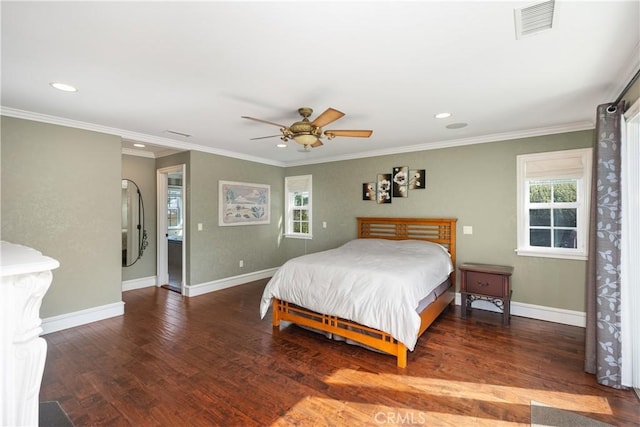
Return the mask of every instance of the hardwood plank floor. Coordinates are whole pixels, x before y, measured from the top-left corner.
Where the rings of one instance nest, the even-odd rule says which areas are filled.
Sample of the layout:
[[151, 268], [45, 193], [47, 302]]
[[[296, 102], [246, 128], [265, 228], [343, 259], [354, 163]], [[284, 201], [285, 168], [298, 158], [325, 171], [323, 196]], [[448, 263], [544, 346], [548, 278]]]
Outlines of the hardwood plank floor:
[[188, 299], [162, 288], [148, 288], [124, 292], [125, 315], [43, 336], [49, 344], [40, 397], [41, 401], [58, 400], [76, 426], [106, 425], [113, 426], [324, 426], [406, 425], [447, 426], [485, 425], [490, 426], [529, 425], [531, 399], [618, 426], [640, 426], [640, 404], [633, 391], [619, 391], [598, 385], [593, 377], [583, 372], [584, 329], [513, 316], [510, 328], [501, 327], [499, 314], [475, 310], [467, 321], [460, 320], [459, 307], [445, 312], [420, 339], [414, 352], [409, 353], [407, 370], [396, 369], [395, 358], [331, 340], [292, 325], [273, 334], [270, 318], [259, 319], [259, 303], [265, 281], [260, 281]]

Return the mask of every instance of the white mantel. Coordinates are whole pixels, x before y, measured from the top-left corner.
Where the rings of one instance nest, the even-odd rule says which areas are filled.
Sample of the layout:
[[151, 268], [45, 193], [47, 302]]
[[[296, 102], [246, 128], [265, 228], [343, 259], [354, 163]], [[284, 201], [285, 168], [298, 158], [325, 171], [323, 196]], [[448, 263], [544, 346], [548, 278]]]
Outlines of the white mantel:
[[52, 270], [59, 267], [59, 262], [32, 248], [7, 242], [1, 240], [0, 253], [0, 317], [2, 321], [0, 325], [0, 355], [2, 386], [0, 390], [0, 425], [25, 426], [38, 426], [39, 393], [46, 356], [46, 341], [39, 337], [42, 331], [39, 312], [42, 300], [52, 281]]

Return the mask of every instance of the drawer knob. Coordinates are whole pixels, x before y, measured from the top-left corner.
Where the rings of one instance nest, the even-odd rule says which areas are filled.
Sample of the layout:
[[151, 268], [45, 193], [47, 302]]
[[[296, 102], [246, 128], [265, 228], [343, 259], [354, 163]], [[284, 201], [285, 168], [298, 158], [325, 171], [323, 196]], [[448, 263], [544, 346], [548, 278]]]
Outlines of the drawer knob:
[[481, 287], [488, 287], [489, 285], [489, 283], [487, 282], [478, 281], [477, 284]]

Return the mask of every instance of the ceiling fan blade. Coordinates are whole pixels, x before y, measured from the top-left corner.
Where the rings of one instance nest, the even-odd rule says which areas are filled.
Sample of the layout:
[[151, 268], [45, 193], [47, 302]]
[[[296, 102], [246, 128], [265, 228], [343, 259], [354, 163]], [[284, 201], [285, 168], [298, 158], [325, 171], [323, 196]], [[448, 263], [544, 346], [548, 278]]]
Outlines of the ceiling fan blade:
[[241, 118], [257, 121], [263, 123], [269, 124], [283, 128], [287, 128], [287, 126], [276, 123], [269, 121], [261, 119], [259, 119], [247, 116], [241, 116]]
[[313, 126], [323, 127], [330, 123], [334, 122], [334, 121], [339, 119], [345, 115], [345, 114], [339, 111], [332, 108], [328, 108], [311, 123]]
[[318, 139], [315, 143], [311, 144], [311, 147], [316, 148], [321, 146], [324, 144], [319, 140]]
[[371, 136], [373, 131], [371, 130], [328, 130], [324, 132], [327, 136], [332, 136], [355, 137], [361, 137], [365, 138]]
[[261, 137], [252, 138], [249, 140], [257, 140], [270, 138], [277, 137], [282, 137], [282, 134], [278, 134], [278, 135], [265, 136]]

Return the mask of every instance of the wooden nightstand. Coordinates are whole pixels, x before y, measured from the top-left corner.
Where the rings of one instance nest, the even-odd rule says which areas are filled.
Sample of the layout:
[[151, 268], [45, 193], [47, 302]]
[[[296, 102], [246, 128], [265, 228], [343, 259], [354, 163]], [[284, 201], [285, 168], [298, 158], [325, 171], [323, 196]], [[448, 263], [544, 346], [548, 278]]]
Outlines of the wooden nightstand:
[[468, 312], [471, 308], [472, 302], [476, 300], [485, 300], [491, 302], [499, 308], [502, 312], [503, 319], [502, 324], [506, 327], [510, 322], [510, 302], [512, 290], [510, 284], [510, 279], [513, 272], [513, 267], [509, 266], [464, 263], [458, 266], [461, 273], [461, 285], [460, 292], [461, 294], [462, 318], [466, 319]]

